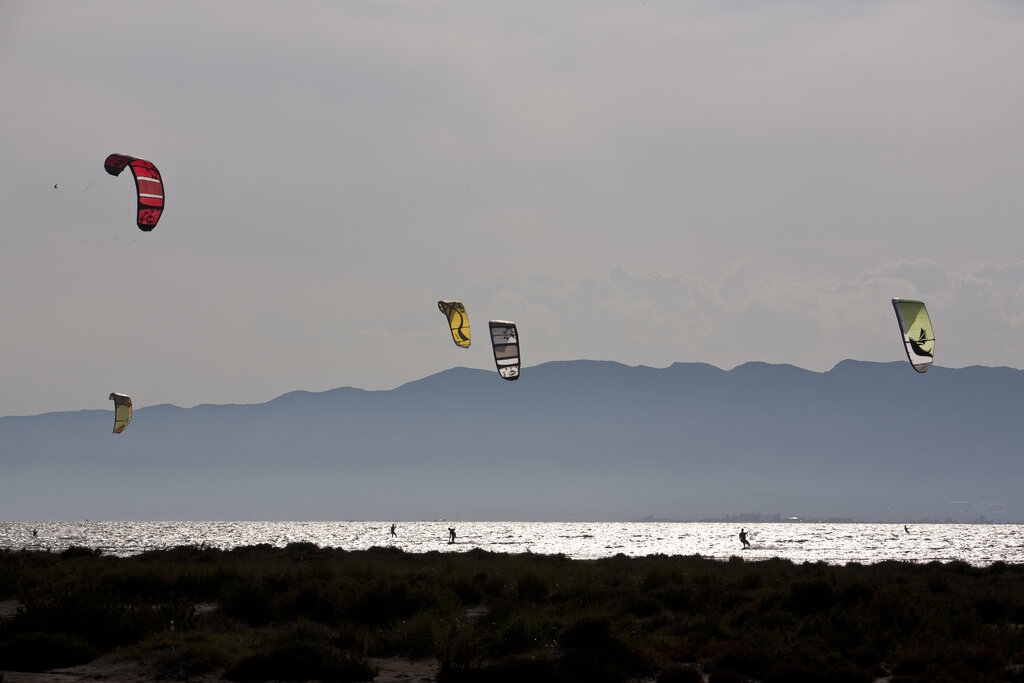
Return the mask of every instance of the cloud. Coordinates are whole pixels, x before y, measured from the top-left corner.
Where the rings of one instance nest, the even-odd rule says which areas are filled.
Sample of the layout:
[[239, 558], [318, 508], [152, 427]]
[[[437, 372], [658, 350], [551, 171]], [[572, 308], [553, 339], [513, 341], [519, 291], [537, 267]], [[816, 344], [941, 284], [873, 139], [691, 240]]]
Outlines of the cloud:
[[962, 268], [922, 261], [888, 263], [849, 279], [806, 279], [791, 275], [752, 275], [745, 260], [732, 264], [717, 280], [682, 274], [634, 273], [618, 267], [605, 276], [572, 281], [537, 277], [521, 281], [503, 279], [488, 307], [519, 310], [525, 357], [531, 364], [548, 360], [587, 357], [661, 366], [678, 361], [701, 361], [727, 368], [752, 360], [787, 363], [825, 371], [844, 358], [880, 361], [902, 360], [903, 352], [890, 300], [894, 297], [922, 298], [928, 304], [937, 332], [937, 364], [954, 367], [978, 364], [1019, 367], [1024, 348], [1024, 299], [1018, 279], [1023, 263], [983, 264]]
[[[866, 2], [611, 2], [486, 4], [458, 1], [446, 3], [152, 3], [108, 2], [4, 5], [0, 22], [0, 148], [0, 196], [7, 233], [0, 255], [0, 339], [19, 362], [0, 369], [0, 413], [88, 406], [125, 370], [121, 388], [142, 387], [152, 400], [180, 403], [264, 400], [280, 392], [346, 385], [384, 389], [453, 365], [492, 366], [480, 332], [490, 317], [520, 322], [525, 364], [583, 356], [657, 365], [692, 359], [727, 367], [753, 359], [826, 369], [842, 357], [899, 360], [889, 297], [926, 298], [939, 333], [938, 364], [1018, 364], [1024, 313], [1024, 266], [1007, 258], [1024, 253], [1020, 196], [1024, 97], [1021, 7], [998, 0]], [[101, 159], [114, 150], [154, 159], [167, 182], [167, 208], [157, 233], [108, 244], [130, 220], [131, 180], [102, 178]], [[435, 336], [439, 298], [466, 300], [478, 338], [471, 353], [456, 355]], [[109, 344], [112, 327], [126, 344]], [[112, 305], [113, 282], [125, 285]]]

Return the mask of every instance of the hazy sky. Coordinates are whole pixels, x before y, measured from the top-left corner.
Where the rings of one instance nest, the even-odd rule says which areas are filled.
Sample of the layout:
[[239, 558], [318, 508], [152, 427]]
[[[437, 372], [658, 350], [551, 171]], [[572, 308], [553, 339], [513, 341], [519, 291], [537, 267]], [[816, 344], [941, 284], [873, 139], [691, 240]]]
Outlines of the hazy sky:
[[[937, 365], [1024, 365], [1024, 4], [1010, 0], [823, 1], [322, 2], [31, 2], [0, 2], [0, 415], [109, 407], [108, 392], [129, 392], [138, 405], [261, 402], [295, 389], [388, 388], [455, 366], [494, 368], [485, 322], [503, 318], [519, 323], [524, 365], [582, 357], [656, 366], [700, 360], [725, 368], [756, 359], [825, 371], [844, 358], [881, 361], [905, 359], [889, 298], [925, 298], [935, 324]], [[134, 227], [134, 182], [104, 174], [102, 160], [115, 151], [151, 159], [164, 175], [167, 211], [152, 234]], [[435, 302], [443, 297], [465, 301], [475, 338], [469, 351], [454, 347]]]

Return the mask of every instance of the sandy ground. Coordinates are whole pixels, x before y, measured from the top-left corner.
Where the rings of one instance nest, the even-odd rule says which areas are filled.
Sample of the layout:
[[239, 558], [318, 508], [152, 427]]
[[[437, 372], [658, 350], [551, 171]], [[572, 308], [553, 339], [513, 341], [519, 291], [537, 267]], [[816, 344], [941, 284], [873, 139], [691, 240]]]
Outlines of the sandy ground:
[[[3, 683], [84, 683], [88, 681], [116, 681], [128, 683], [139, 683], [156, 680], [154, 671], [143, 662], [121, 659], [117, 654], [107, 655], [85, 665], [36, 673], [3, 671]], [[380, 670], [373, 683], [411, 683], [432, 682], [436, 681], [437, 665], [433, 660], [408, 661], [403, 659], [370, 659]], [[204, 683], [224, 680], [218, 673], [189, 679], [194, 683]]]

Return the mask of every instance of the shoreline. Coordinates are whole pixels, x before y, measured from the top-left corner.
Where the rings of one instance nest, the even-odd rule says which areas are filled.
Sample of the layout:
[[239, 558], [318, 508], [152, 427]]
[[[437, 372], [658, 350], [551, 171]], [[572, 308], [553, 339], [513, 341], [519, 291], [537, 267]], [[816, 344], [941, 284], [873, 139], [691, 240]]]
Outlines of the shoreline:
[[[835, 564], [892, 560], [920, 562], [965, 561], [976, 566], [987, 566], [995, 562], [1024, 563], [1024, 525], [996, 524], [937, 524], [931, 525], [783, 522], [756, 524], [640, 522], [554, 522], [532, 523], [458, 521], [398, 522], [398, 534], [390, 535], [391, 522], [359, 522], [95, 522], [31, 524], [0, 522], [0, 548], [61, 552], [75, 546], [96, 549], [108, 555], [125, 556], [189, 545], [229, 549], [264, 544], [280, 548], [292, 543], [312, 543], [322, 547], [361, 550], [382, 546], [414, 553], [438, 552], [459, 553], [480, 549], [492, 552], [530, 552], [540, 555], [563, 555], [576, 559], [599, 559], [622, 554], [630, 557], [698, 555], [726, 560], [742, 551], [746, 560], [779, 558]], [[753, 547], [744, 551], [737, 536], [742, 527], [746, 529]], [[456, 544], [449, 543], [448, 527], [457, 528]]]

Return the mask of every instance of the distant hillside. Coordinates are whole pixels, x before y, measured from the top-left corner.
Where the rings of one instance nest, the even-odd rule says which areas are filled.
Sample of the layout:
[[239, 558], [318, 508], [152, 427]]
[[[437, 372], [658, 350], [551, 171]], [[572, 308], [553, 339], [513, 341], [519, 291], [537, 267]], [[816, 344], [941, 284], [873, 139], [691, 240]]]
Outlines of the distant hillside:
[[955, 520], [1024, 521], [1024, 502], [1017, 489], [1024, 472], [1024, 372], [1003, 367], [934, 368], [921, 376], [904, 363], [842, 362], [824, 374], [785, 365], [747, 363], [727, 372], [705, 364], [678, 364], [662, 369], [580, 360], [529, 366], [517, 382], [505, 382], [489, 371], [455, 368], [384, 392], [344, 388], [319, 393], [295, 392], [255, 405], [203, 405], [188, 409], [165, 405], [139, 409], [125, 434], [111, 435], [112, 411], [84, 411], [0, 418], [0, 519], [486, 519], [557, 520], [698, 519], [743, 513], [888, 521]]

